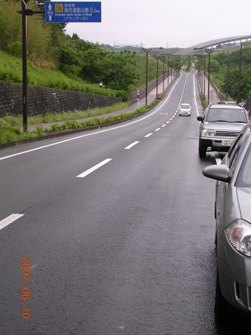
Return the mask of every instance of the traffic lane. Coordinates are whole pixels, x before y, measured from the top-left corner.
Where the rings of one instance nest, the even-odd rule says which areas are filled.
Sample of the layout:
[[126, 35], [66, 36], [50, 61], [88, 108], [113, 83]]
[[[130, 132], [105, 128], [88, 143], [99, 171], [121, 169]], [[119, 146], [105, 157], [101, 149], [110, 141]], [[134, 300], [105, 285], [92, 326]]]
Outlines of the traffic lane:
[[[158, 110], [155, 114], [148, 118], [144, 117], [143, 122], [137, 123], [139, 119], [129, 123], [129, 127], [120, 126], [110, 131], [100, 132], [94, 136], [77, 138], [75, 141], [66, 142], [61, 145], [52, 146], [38, 151], [29, 152], [26, 154], [0, 161], [1, 176], [0, 183], [0, 188], [4, 193], [2, 197], [3, 199], [0, 205], [1, 219], [14, 212], [21, 212], [28, 208], [37, 202], [54, 188], [59, 186], [64, 182], [64, 178], [74, 175], [98, 163], [127, 145], [132, 141], [142, 137], [148, 135], [162, 126], [166, 119], [170, 118], [173, 114], [177, 107], [177, 100], [180, 94], [180, 89], [183, 85], [182, 80], [177, 83], [177, 93], [175, 90], [167, 101], [153, 110], [149, 115]], [[23, 151], [32, 149], [32, 145], [22, 147]], [[12, 153], [5, 151], [5, 156]], [[70, 139], [68, 135], [63, 141]], [[49, 145], [54, 142], [50, 142], [43, 145]]]
[[188, 76], [187, 81], [185, 87], [184, 86], [183, 97], [181, 103], [189, 103], [192, 107], [192, 115], [196, 117], [199, 115], [201, 109], [201, 105], [200, 105], [198, 93], [196, 87], [195, 75], [193, 71], [188, 74]]
[[[176, 290], [184, 287], [184, 280], [190, 272], [186, 262], [183, 258], [184, 254], [191, 253], [190, 246], [195, 244], [191, 240], [194, 235], [187, 215], [176, 215], [184, 209], [175, 210], [176, 203], [181, 203], [183, 207], [191, 193], [185, 193], [183, 188], [177, 193], [177, 177], [181, 178], [183, 170], [180, 163], [178, 170], [174, 159], [167, 159], [167, 142], [170, 158], [177, 150], [177, 140], [175, 134], [169, 134], [163, 130], [156, 136], [129, 151], [120, 152], [118, 157], [108, 166], [73, 186], [69, 185], [40, 204], [33, 207], [19, 225], [9, 227], [4, 232], [4, 240], [11, 241], [12, 249], [7, 242], [4, 248], [11, 264], [16, 264], [21, 254], [29, 255], [36, 266], [33, 271], [34, 280], [32, 306], [34, 313], [32, 327], [37, 332], [53, 334], [59, 331], [68, 335], [73, 328], [76, 332], [111, 334], [124, 329], [129, 334], [161, 334], [165, 331], [171, 334], [183, 334], [177, 322], [185, 317], [178, 312], [184, 297], [179, 301]], [[15, 334], [21, 334], [30, 331], [29, 325], [23, 326], [21, 320], [15, 323], [15, 318], [4, 310], [2, 314], [14, 321], [4, 330], [16, 330]], [[9, 284], [7, 279], [17, 275], [5, 268], [6, 280], [3, 287]], [[179, 231], [184, 224], [189, 226], [188, 232], [180, 237]], [[182, 143], [183, 152], [187, 161], [189, 152]], [[191, 316], [188, 315], [184, 324], [187, 328], [193, 326], [187, 324]], [[178, 239], [182, 247], [181, 255], [176, 245]], [[190, 179], [189, 170], [185, 174], [185, 179]], [[196, 291], [198, 296], [198, 289], [196, 285], [191, 289]], [[18, 292], [16, 287], [10, 291]], [[2, 301], [6, 301], [6, 297], [1, 297]], [[193, 173], [197, 174], [192, 166]], [[10, 302], [3, 305], [9, 306]]]

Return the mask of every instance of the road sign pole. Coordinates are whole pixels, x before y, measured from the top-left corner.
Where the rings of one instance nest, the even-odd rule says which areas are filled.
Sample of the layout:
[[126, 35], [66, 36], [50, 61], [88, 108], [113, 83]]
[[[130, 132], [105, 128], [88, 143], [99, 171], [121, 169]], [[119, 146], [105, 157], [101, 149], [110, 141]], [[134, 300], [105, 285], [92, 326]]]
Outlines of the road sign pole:
[[27, 4], [25, 0], [21, 0], [22, 10], [22, 96], [23, 116], [23, 131], [26, 132], [28, 128], [27, 123], [28, 116], [27, 113], [27, 19], [26, 14]]

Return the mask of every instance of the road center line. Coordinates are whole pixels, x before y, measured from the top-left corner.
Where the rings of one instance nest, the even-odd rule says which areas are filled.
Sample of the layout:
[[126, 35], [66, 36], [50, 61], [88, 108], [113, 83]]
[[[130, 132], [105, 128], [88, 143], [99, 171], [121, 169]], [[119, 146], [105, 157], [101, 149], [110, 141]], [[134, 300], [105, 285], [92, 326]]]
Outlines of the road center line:
[[139, 141], [136, 141], [132, 143], [123, 149], [128, 150], [130, 149], [139, 143]]
[[96, 170], [103, 166], [112, 160], [113, 159], [108, 158], [89, 169], [78, 175], [77, 177], [82, 178], [83, 178], [90, 174]]
[[12, 214], [10, 215], [4, 219], [0, 221], [0, 230], [4, 228], [10, 224], [17, 220], [23, 216], [25, 215], [23, 214]]
[[154, 130], [156, 131], [156, 132], [160, 130], [160, 128], [158, 128]]
[[146, 138], [150, 137], [153, 133], [150, 133], [144, 136]]
[[164, 123], [162, 126], [162, 128], [166, 126]]

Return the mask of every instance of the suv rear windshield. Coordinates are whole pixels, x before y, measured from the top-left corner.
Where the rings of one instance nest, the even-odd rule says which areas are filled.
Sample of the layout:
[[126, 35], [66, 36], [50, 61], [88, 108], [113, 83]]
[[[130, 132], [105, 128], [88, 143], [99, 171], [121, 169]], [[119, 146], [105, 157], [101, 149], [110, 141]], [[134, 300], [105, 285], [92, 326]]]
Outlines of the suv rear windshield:
[[207, 114], [206, 119], [205, 121], [210, 122], [218, 122], [247, 123], [247, 119], [246, 114], [244, 109], [224, 108], [210, 108]]

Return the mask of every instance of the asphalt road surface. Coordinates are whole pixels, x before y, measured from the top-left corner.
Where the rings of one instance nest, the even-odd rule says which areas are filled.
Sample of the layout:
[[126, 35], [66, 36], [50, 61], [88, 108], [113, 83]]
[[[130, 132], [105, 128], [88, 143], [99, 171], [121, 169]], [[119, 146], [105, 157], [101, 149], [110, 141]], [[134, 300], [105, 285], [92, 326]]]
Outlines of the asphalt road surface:
[[[215, 270], [213, 201], [214, 193], [214, 182], [203, 177], [201, 171], [203, 167], [212, 163], [210, 158], [201, 162], [198, 157], [198, 108], [194, 73], [182, 73], [170, 92], [160, 105], [142, 117], [111, 127], [18, 146], [0, 150], [0, 335], [82, 335], [156, 335], [239, 334], [240, 328], [247, 321], [236, 313], [219, 322], [215, 322], [214, 309]], [[192, 117], [178, 117], [177, 108], [180, 102], [188, 102], [193, 106]]]

